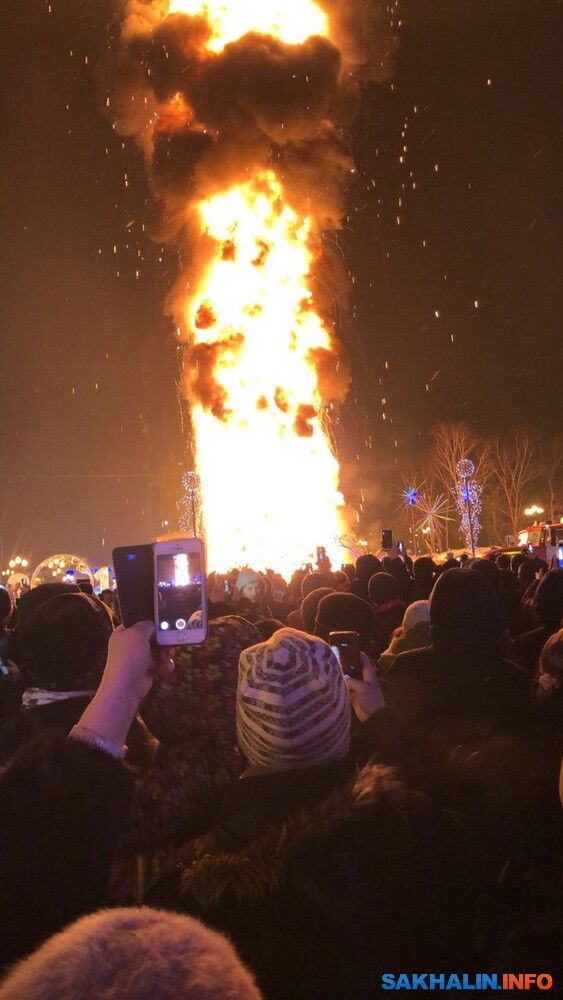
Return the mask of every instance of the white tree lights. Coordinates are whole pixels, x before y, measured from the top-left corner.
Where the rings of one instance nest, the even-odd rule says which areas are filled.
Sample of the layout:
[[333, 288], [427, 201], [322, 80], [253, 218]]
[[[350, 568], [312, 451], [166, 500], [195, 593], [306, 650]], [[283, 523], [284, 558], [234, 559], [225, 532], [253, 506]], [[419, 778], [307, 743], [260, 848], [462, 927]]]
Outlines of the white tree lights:
[[475, 557], [475, 551], [481, 528], [479, 520], [479, 514], [481, 510], [481, 500], [482, 486], [473, 478], [475, 471], [475, 464], [469, 459], [465, 458], [459, 461], [456, 466], [457, 482], [455, 493], [457, 510], [460, 516], [460, 530], [464, 537], [467, 547], [471, 549], [472, 556]]

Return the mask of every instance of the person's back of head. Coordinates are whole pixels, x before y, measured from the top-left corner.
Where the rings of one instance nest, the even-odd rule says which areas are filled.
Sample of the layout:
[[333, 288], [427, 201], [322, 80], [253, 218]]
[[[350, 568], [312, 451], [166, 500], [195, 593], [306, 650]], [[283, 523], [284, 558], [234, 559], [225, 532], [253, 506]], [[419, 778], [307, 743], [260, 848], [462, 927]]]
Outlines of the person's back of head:
[[356, 564], [356, 575], [357, 579], [363, 582], [367, 585], [371, 577], [376, 573], [381, 572], [383, 568], [383, 564], [377, 557], [372, 554], [365, 554], [358, 557]]
[[247, 1000], [260, 1000], [261, 995], [250, 974], [242, 964], [229, 941], [191, 917], [145, 908], [104, 910], [81, 919], [53, 937], [11, 971], [0, 987], [0, 1000], [58, 1000], [81, 997], [85, 1000]]
[[527, 559], [519, 565], [517, 578], [519, 583], [523, 589], [527, 589], [533, 582], [536, 578], [536, 573], [538, 570], [538, 566], [535, 559]]
[[17, 646], [18, 665], [26, 683], [52, 691], [93, 690], [99, 685], [106, 659], [108, 643], [112, 628], [110, 613], [102, 602], [81, 593], [62, 593], [38, 605], [30, 614], [26, 614], [23, 624], [18, 627]]
[[318, 766], [343, 759], [348, 752], [350, 736], [350, 701], [340, 664], [330, 647], [324, 642], [291, 628], [284, 628], [266, 641], [241, 652], [237, 693], [237, 731], [239, 747], [249, 764], [258, 767], [274, 767], [282, 770]]
[[303, 600], [301, 604], [301, 615], [304, 628], [307, 633], [312, 634], [314, 630], [317, 612], [320, 601], [325, 597], [334, 592], [332, 588], [323, 587], [309, 593]]
[[335, 589], [339, 591], [347, 591], [349, 588], [349, 580], [347, 574], [341, 570], [332, 571], [333, 579], [334, 579]]
[[379, 572], [370, 578], [368, 591], [370, 603], [374, 608], [381, 607], [391, 601], [395, 601], [400, 599], [399, 583], [394, 575], [384, 572]]
[[550, 628], [556, 628], [563, 620], [563, 569], [553, 569], [543, 576], [538, 585], [533, 602], [534, 610], [540, 625]]
[[423, 556], [416, 559], [413, 565], [413, 575], [416, 582], [425, 584], [433, 581], [436, 567], [431, 557], [427, 556]]
[[317, 570], [304, 577], [301, 587], [301, 592], [302, 598], [306, 598], [312, 592], [321, 588], [328, 588], [335, 591], [336, 585], [332, 572], [322, 572]]
[[12, 598], [9, 591], [4, 587], [0, 585], [0, 628], [5, 627], [9, 624], [12, 616], [13, 608]]
[[17, 624], [19, 629], [23, 626], [28, 616], [37, 608], [52, 598], [59, 595], [76, 594], [80, 593], [78, 586], [75, 584], [66, 584], [61, 582], [43, 583], [27, 592], [19, 599], [17, 609]]
[[279, 620], [271, 618], [258, 620], [255, 624], [255, 627], [260, 637], [261, 641], [266, 641], [274, 634], [285, 627], [284, 623]]
[[406, 633], [417, 626], [430, 623], [430, 602], [427, 600], [421, 600], [411, 603], [406, 609], [403, 618], [402, 627]]
[[373, 611], [369, 603], [351, 593], [332, 593], [322, 598], [318, 605], [314, 628], [314, 633], [328, 643], [331, 632], [340, 631], [355, 631], [360, 635], [360, 647], [364, 652], [369, 653], [374, 621]]
[[435, 647], [446, 646], [454, 649], [492, 651], [501, 636], [503, 628], [502, 608], [499, 595], [485, 575], [470, 569], [448, 570], [440, 576], [434, 587], [430, 601], [430, 617], [432, 642]]
[[461, 568], [458, 560], [453, 557], [451, 557], [438, 567], [437, 574], [440, 575], [452, 569], [457, 569]]
[[[541, 653], [539, 662], [540, 672], [540, 683], [547, 690], [561, 694], [563, 691], [563, 628], [551, 635], [544, 645]], [[546, 684], [542, 684], [542, 676], [549, 678], [550, 682]]]
[[511, 558], [510, 564], [510, 568], [514, 576], [518, 578], [518, 574], [520, 566], [529, 559], [529, 556], [521, 552], [519, 552], [514, 554]]
[[496, 558], [496, 563], [500, 571], [501, 570], [510, 570], [511, 563], [510, 556], [506, 553], [500, 553]]
[[474, 559], [469, 567], [471, 571], [481, 574], [484, 578], [488, 580], [492, 587], [496, 590], [498, 594], [502, 594], [503, 590], [502, 578], [498, 566], [494, 563], [487, 559]]

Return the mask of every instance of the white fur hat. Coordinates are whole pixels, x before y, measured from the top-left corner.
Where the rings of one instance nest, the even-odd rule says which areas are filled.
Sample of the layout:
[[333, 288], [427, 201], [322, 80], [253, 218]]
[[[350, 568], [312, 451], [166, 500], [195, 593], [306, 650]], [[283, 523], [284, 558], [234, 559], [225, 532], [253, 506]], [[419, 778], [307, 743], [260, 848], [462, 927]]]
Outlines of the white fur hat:
[[420, 600], [412, 603], [405, 609], [403, 620], [403, 628], [407, 631], [412, 628], [417, 624], [430, 622], [430, 602], [427, 600]]

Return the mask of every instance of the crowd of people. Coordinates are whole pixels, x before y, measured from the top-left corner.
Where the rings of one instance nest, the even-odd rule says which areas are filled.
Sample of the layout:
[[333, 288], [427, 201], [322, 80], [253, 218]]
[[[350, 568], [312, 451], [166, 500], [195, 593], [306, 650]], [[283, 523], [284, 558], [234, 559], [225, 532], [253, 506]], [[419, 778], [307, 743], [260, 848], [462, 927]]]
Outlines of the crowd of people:
[[[273, 570], [262, 574], [248, 567], [208, 578], [209, 637], [201, 646], [158, 648], [150, 621], [122, 628], [115, 591], [95, 596], [87, 586], [53, 583], [33, 588], [16, 602], [0, 587], [0, 968], [0, 1000], [84, 996], [90, 998], [288, 998], [359, 998], [377, 996], [382, 972], [522, 970], [560, 974], [563, 858], [563, 571], [522, 554], [436, 565], [431, 558], [365, 556], [335, 572], [328, 562], [296, 571], [289, 583]], [[345, 672], [330, 634], [345, 631], [358, 635], [359, 677]]]

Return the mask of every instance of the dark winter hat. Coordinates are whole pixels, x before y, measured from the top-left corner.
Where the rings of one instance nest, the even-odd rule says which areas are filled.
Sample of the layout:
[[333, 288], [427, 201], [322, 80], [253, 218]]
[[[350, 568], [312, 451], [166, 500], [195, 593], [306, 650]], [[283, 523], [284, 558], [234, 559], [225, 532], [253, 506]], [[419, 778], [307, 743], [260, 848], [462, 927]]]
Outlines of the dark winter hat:
[[517, 575], [519, 568], [522, 563], [527, 561], [529, 557], [525, 553], [519, 552], [511, 556], [511, 561], [510, 568], [514, 575]]
[[60, 582], [47, 583], [42, 584], [32, 589], [22, 596], [18, 602], [17, 609], [18, 619], [17, 617], [18, 627], [22, 627], [26, 619], [36, 608], [52, 598], [59, 595], [72, 593], [77, 594], [81, 592], [76, 584], [67, 584]]
[[108, 609], [98, 600], [79, 593], [62, 593], [40, 604], [26, 617], [22, 626], [18, 628], [18, 664], [22, 670], [25, 681], [32, 685], [55, 691], [80, 690], [92, 690], [98, 686], [106, 660], [108, 643], [113, 627]]
[[361, 647], [364, 651], [368, 651], [374, 623], [374, 612], [368, 603], [351, 593], [333, 593], [322, 598], [318, 606], [315, 624], [314, 634], [328, 641], [330, 633], [334, 631], [355, 631], [359, 633]]
[[459, 646], [491, 647], [499, 640], [503, 627], [503, 619], [499, 595], [488, 580], [480, 573], [464, 569], [455, 570], [451, 569], [442, 574], [435, 585], [430, 600], [430, 618], [432, 639], [433, 643], [444, 643]]
[[413, 566], [413, 574], [416, 581], [423, 583], [431, 582], [434, 576], [436, 567], [431, 557], [427, 556], [423, 556], [415, 559]]
[[10, 592], [4, 587], [0, 585], [0, 625], [10, 620], [13, 608]]
[[320, 601], [325, 597], [334, 592], [332, 588], [322, 587], [308, 594], [301, 604], [301, 615], [305, 631], [313, 634], [317, 612]]
[[307, 597], [312, 592], [320, 588], [329, 588], [331, 591], [335, 589], [335, 583], [333, 575], [330, 573], [316, 571], [309, 574], [303, 579], [301, 587], [301, 593], [303, 598]]
[[255, 624], [255, 627], [260, 637], [261, 641], [266, 641], [279, 630], [285, 628], [284, 623], [279, 620], [272, 618], [258, 620]]
[[400, 595], [399, 585], [397, 579], [389, 573], [383, 572], [379, 572], [373, 575], [369, 582], [369, 597], [371, 605], [378, 606], [384, 604], [392, 600], [399, 599]]
[[373, 575], [383, 570], [383, 564], [377, 557], [372, 554], [364, 554], [357, 559], [356, 564], [356, 575], [359, 580], [363, 581], [367, 584]]
[[550, 627], [559, 625], [563, 618], [563, 569], [555, 569], [549, 571], [540, 581], [534, 597], [534, 607], [538, 618], [541, 624]]

